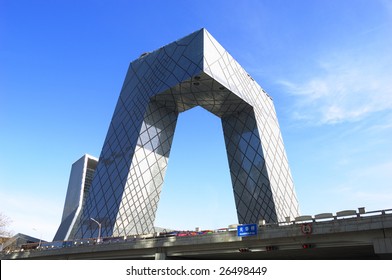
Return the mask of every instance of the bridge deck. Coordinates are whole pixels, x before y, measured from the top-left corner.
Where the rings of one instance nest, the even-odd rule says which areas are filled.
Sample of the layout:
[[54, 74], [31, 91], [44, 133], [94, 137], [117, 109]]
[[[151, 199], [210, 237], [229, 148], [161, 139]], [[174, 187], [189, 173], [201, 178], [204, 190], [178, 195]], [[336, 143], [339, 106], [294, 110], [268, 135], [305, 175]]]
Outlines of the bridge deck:
[[384, 211], [374, 215], [370, 214], [344, 217], [334, 217], [328, 220], [318, 221], [313, 219], [309, 221], [293, 222], [277, 225], [265, 225], [259, 226], [257, 236], [238, 237], [236, 230], [220, 232], [205, 235], [157, 237], [144, 239], [136, 238], [118, 239], [110, 243], [90, 244], [61, 248], [28, 250], [16, 252], [1, 252], [0, 259], [392, 259], [392, 214]]

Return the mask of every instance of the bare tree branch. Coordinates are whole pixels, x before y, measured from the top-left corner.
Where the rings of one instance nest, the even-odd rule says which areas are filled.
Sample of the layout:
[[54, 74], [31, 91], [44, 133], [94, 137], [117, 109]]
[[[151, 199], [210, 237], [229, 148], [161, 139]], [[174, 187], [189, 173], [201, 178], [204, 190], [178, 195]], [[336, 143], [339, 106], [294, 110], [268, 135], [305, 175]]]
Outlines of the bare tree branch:
[[12, 220], [7, 216], [0, 212], [0, 237], [7, 237], [11, 236], [11, 232], [7, 229], [8, 227], [12, 222]]

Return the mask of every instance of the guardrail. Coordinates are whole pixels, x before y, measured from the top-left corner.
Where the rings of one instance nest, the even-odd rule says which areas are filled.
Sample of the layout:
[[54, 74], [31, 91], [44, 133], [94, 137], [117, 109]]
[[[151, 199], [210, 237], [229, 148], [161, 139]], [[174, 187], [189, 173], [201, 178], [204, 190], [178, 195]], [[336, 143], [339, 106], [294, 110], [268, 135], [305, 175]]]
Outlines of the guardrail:
[[[29, 243], [24, 245], [19, 249], [5, 252], [7, 255], [8, 253], [21, 252], [31, 250], [36, 250], [40, 251], [60, 249], [81, 246], [90, 246], [116, 243], [135, 242], [139, 240], [162, 238], [175, 236], [176, 237], [191, 237], [209, 234], [236, 231], [239, 224], [228, 225], [228, 228], [222, 228], [215, 230], [182, 231], [158, 232], [148, 234], [114, 237], [102, 237], [99, 243], [96, 238], [80, 239], [63, 241], [59, 241], [36, 243]], [[392, 209], [379, 210], [366, 212], [364, 207], [362, 207], [357, 210], [345, 210], [337, 212], [333, 215], [332, 213], [323, 213], [312, 216], [313, 215], [304, 215], [296, 217], [292, 220], [288, 217], [285, 222], [267, 223], [263, 220], [259, 220], [259, 227], [289, 226], [297, 224], [314, 223], [319, 223], [345, 219], [355, 219], [375, 216], [392, 215]]]
[[348, 219], [354, 219], [375, 216], [389, 215], [392, 214], [392, 209], [377, 210], [373, 211], [366, 212], [364, 207], [362, 207], [357, 210], [345, 210], [336, 212], [334, 216], [333, 213], [323, 213], [314, 215], [302, 215], [294, 218], [294, 221], [289, 217], [286, 218], [286, 221], [282, 222], [270, 223], [266, 223], [263, 220], [259, 221], [259, 226], [283, 226], [292, 225], [300, 223], [308, 223], [310, 222], [315, 223], [326, 222], [335, 220]]

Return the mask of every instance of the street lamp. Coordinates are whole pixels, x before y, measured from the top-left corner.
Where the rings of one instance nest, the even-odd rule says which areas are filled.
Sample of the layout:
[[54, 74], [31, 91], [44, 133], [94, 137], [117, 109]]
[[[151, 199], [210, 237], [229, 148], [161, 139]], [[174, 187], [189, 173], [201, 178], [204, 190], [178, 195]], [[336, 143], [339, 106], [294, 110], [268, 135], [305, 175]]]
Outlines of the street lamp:
[[91, 220], [98, 224], [99, 230], [98, 234], [97, 243], [100, 243], [101, 239], [101, 225], [102, 227], [101, 223], [100, 223], [96, 220], [95, 219], [90, 217]]
[[35, 228], [32, 229], [37, 232], [37, 233], [39, 233], [40, 237], [38, 247], [36, 248], [40, 248], [41, 246], [42, 237], [42, 233], [39, 232], [38, 232], [39, 231]]

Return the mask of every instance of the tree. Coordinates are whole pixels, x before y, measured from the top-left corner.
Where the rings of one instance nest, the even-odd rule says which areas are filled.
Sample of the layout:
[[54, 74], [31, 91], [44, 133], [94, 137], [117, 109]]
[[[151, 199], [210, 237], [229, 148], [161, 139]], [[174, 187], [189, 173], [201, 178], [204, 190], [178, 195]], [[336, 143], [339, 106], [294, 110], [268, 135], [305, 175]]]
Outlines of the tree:
[[7, 216], [0, 212], [0, 238], [3, 237], [9, 237], [11, 236], [11, 232], [7, 229], [8, 227], [12, 222], [12, 220]]

